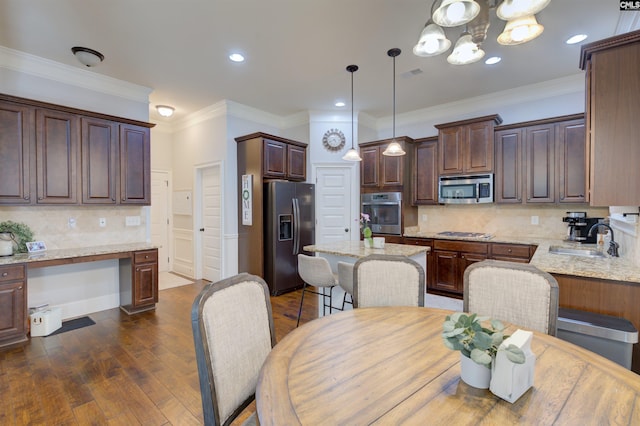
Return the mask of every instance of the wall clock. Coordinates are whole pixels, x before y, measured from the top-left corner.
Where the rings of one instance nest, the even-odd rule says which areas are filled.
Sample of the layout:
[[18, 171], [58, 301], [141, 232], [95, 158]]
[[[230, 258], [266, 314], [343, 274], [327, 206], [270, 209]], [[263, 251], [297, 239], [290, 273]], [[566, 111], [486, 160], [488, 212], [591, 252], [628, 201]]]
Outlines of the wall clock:
[[329, 129], [324, 135], [322, 140], [324, 148], [329, 151], [334, 152], [341, 151], [345, 144], [346, 140], [344, 134], [340, 130], [336, 129]]

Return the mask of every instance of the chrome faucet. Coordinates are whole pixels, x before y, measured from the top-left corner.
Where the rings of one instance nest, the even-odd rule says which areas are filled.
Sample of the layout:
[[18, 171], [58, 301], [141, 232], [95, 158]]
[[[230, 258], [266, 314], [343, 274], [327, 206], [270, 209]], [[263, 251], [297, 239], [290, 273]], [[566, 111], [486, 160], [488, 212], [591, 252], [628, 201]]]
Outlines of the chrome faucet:
[[618, 243], [614, 241], [614, 232], [613, 230], [608, 224], [604, 223], [596, 223], [590, 228], [588, 232], [588, 236], [592, 236], [592, 232], [596, 227], [603, 226], [607, 228], [608, 228], [611, 234], [611, 238], [609, 248], [607, 251], [608, 254], [613, 257], [619, 257], [618, 251], [619, 245]]

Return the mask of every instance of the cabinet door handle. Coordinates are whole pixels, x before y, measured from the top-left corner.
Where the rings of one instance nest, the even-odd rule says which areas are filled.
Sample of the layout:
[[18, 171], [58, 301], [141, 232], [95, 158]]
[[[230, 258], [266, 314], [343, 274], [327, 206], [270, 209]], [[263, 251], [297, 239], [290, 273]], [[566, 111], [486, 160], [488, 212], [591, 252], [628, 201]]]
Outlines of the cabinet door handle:
[[512, 253], [512, 249], [508, 249], [508, 253]]
[[7, 272], [3, 272], [2, 275], [2, 277], [4, 277], [8, 276], [8, 273]]
[[145, 259], [148, 259], [150, 257], [147, 255], [145, 255]]
[[139, 272], [140, 270], [140, 268], [136, 268], [136, 272]]
[[25, 196], [24, 197], [25, 200], [29, 200], [29, 196], [27, 195]]

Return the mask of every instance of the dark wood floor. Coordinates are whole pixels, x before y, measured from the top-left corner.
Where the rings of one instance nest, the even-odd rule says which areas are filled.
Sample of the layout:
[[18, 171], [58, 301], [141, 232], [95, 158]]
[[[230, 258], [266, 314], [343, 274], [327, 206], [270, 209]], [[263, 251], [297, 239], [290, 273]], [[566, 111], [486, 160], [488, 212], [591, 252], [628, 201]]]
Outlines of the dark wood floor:
[[[203, 423], [199, 386], [190, 321], [191, 304], [206, 282], [200, 281], [194, 284], [160, 291], [160, 301], [155, 311], [129, 316], [115, 308], [90, 315], [95, 325], [53, 336], [32, 338], [28, 343], [8, 349], [0, 349], [0, 425], [80, 425], [97, 424], [120, 425], [198, 425]], [[273, 313], [278, 341], [295, 327], [300, 296], [299, 291], [272, 298]], [[315, 318], [317, 312], [316, 297], [306, 297], [302, 322]]]

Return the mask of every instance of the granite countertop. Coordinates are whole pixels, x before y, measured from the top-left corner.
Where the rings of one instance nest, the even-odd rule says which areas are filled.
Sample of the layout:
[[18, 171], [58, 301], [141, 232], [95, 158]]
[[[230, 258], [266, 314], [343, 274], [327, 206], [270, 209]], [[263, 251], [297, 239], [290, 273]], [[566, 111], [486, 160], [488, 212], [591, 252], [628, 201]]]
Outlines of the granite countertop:
[[548, 273], [629, 282], [640, 283], [640, 268], [629, 259], [611, 257], [607, 255], [603, 258], [592, 258], [569, 255], [562, 255], [549, 253], [549, 246], [558, 246], [574, 248], [590, 248], [597, 249], [597, 244], [583, 244], [565, 241], [560, 239], [546, 239], [527, 237], [492, 236], [488, 238], [454, 237], [440, 235], [434, 232], [408, 232], [403, 236], [410, 237], [437, 239], [445, 239], [484, 242], [517, 244], [536, 245], [537, 249], [529, 263]]
[[128, 252], [133, 251], [148, 250], [158, 248], [157, 246], [149, 243], [142, 242], [140, 243], [134, 243], [107, 245], [88, 247], [61, 249], [54, 249], [33, 253], [20, 253], [4, 257], [0, 257], [0, 266], [13, 264], [34, 262], [55, 260], [97, 255]]
[[431, 249], [426, 246], [419, 246], [389, 243], [385, 243], [384, 248], [380, 249], [376, 248], [365, 248], [363, 241], [339, 241], [330, 243], [315, 245], [304, 246], [303, 249], [310, 252], [316, 252], [356, 258], [362, 258], [372, 254], [399, 255], [410, 257], [420, 253], [426, 253]]

